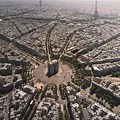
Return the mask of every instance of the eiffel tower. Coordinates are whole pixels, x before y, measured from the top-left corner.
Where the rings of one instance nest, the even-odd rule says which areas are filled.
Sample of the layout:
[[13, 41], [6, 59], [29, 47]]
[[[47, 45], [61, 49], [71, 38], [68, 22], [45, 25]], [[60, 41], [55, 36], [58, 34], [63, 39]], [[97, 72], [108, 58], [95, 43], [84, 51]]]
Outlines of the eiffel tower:
[[99, 16], [97, 8], [97, 1], [95, 1], [95, 8], [94, 15], [93, 16], [96, 21], [99, 17]]

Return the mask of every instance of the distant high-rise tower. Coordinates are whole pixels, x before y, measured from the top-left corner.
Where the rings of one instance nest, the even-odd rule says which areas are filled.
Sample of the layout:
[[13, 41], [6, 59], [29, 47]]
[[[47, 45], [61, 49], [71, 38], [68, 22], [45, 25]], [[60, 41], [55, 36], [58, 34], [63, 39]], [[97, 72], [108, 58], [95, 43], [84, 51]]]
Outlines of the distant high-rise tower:
[[42, 1], [40, 0], [39, 2], [40, 8], [42, 5]]
[[95, 9], [94, 14], [94, 18], [96, 21], [99, 17], [98, 11], [97, 8], [97, 1], [95, 1]]

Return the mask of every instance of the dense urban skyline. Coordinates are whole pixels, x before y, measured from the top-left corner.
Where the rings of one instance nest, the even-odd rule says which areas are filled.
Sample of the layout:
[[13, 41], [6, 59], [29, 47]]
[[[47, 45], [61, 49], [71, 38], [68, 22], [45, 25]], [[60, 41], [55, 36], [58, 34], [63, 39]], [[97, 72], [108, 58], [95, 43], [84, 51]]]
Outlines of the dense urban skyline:
[[119, 0], [97, 0], [98, 2], [94, 0], [21, 0], [0, 0], [0, 120], [120, 120], [120, 7]]

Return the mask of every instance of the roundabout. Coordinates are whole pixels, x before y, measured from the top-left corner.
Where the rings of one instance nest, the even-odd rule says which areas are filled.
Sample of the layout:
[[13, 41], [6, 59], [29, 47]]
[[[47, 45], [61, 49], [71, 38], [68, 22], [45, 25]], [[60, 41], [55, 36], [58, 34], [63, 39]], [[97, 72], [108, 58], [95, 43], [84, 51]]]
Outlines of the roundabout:
[[33, 73], [36, 80], [38, 80], [44, 83], [44, 84], [48, 84], [53, 83], [57, 85], [61, 85], [60, 84], [69, 82], [71, 80], [72, 70], [73, 69], [70, 69], [67, 65], [63, 64], [60, 62], [59, 65], [60, 66], [59, 69], [58, 73], [50, 77], [47, 76], [47, 71], [48, 71], [47, 67], [47, 63], [41, 64], [37, 67], [35, 68]]

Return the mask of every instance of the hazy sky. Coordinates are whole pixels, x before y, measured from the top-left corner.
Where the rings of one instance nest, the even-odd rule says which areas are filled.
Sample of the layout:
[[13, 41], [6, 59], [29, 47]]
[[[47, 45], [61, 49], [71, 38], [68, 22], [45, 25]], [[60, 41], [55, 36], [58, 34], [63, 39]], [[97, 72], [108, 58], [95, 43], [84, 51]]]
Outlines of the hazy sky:
[[[90, 11], [92, 13], [94, 10], [95, 2], [96, 0], [48, 0], [42, 0], [43, 5], [56, 5], [60, 7], [64, 7], [70, 9], [68, 8], [73, 9], [75, 9], [83, 11], [87, 11], [85, 12]], [[98, 1], [98, 7], [99, 13], [108, 13], [113, 12], [111, 13], [118, 12], [120, 15], [120, 0], [98, 0], [96, 1]], [[7, 1], [11, 2], [12, 1], [16, 1], [14, 2], [21, 1], [23, 4], [24, 2], [24, 1], [29, 3], [32, 4], [30, 3], [35, 4], [39, 4], [39, 1], [41, 0], [0, 0], [1, 1], [5, 1], [3, 2]]]
[[[81, 2], [86, 1], [91, 2], [89, 1], [93, 2], [96, 1], [96, 0], [42, 0], [44, 2], [49, 1], [50, 2], [54, 2], [52, 1], [57, 2], [78, 2], [83, 1]], [[39, 2], [40, 0], [0, 0], [1, 1], [23, 1], [32, 2], [30, 1], [35, 2]], [[116, 2], [120, 2], [120, 0], [97, 0], [98, 2], [103, 2], [101, 1], [106, 2], [110, 2], [111, 1]]]
[[[78, 2], [83, 1], [97, 1], [95, 0], [41, 0], [44, 1], [52, 1], [50, 2], [55, 1], [68, 1], [71, 2], [69, 1], [76, 2], [80, 1]], [[7, 1], [41, 1], [39, 0], [4, 0]], [[96, 0], [99, 1], [105, 1], [103, 2], [108, 1], [116, 1], [114, 2], [119, 1], [120, 1], [120, 0]], [[0, 0], [0, 1], [4, 1], [2, 0]]]

